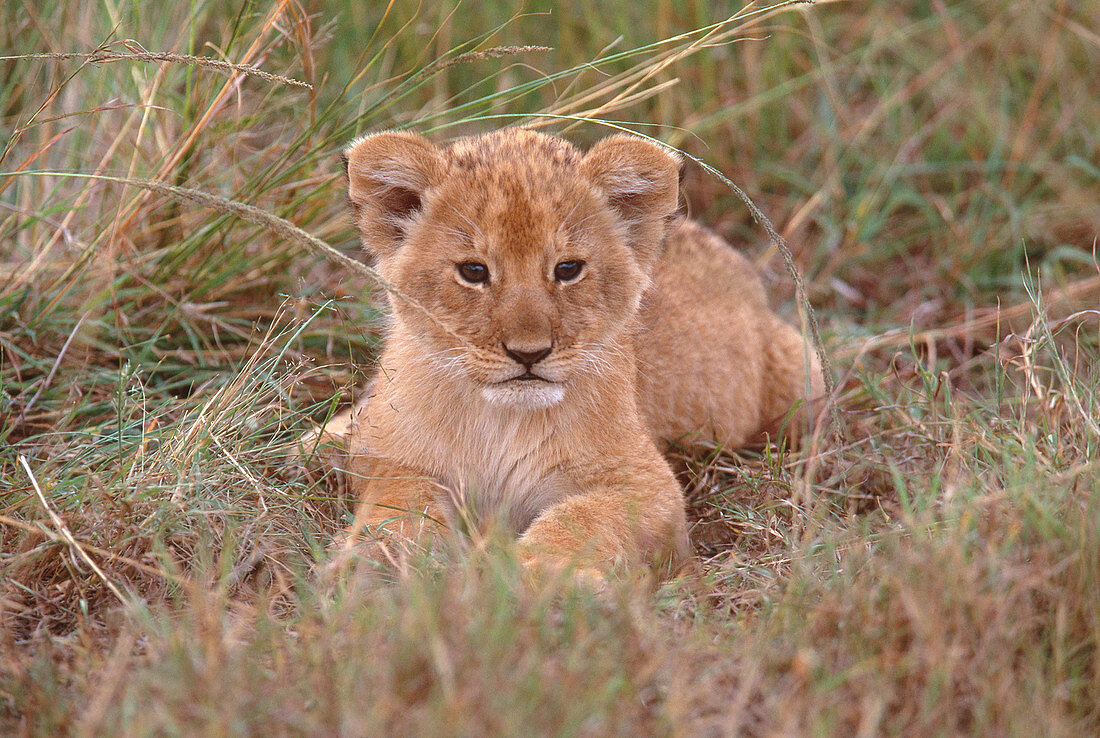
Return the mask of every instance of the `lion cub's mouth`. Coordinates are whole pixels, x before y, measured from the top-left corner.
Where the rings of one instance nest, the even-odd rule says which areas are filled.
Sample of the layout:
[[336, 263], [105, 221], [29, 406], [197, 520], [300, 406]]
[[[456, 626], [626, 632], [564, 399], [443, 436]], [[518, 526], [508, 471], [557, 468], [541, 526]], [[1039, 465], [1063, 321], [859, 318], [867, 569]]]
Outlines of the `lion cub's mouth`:
[[493, 404], [504, 405], [532, 410], [549, 408], [561, 402], [565, 394], [564, 384], [527, 371], [523, 374], [485, 386], [482, 390], [482, 396]]
[[551, 384], [556, 384], [556, 383], [544, 377], [535, 374], [527, 370], [524, 374], [504, 380], [505, 382], [518, 381], [523, 381], [527, 382], [532, 381], [543, 382]]

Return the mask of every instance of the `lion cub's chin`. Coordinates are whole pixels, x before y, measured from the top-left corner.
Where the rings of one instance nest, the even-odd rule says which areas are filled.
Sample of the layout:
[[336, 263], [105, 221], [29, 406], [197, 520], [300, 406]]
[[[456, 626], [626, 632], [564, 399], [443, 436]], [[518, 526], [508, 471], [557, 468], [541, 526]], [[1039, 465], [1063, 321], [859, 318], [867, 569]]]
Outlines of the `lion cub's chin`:
[[544, 409], [557, 405], [564, 397], [565, 391], [563, 385], [554, 383], [535, 381], [518, 381], [514, 380], [486, 386], [482, 390], [482, 395], [485, 400], [493, 404], [524, 409]]

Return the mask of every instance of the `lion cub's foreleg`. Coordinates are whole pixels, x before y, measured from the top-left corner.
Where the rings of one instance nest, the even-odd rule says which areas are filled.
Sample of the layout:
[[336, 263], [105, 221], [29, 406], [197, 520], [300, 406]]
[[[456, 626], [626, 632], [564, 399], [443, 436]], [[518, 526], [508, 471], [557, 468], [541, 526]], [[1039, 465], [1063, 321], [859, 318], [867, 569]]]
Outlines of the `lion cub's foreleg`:
[[345, 533], [342, 546], [345, 551], [355, 549], [370, 553], [372, 549], [385, 551], [387, 543], [406, 548], [430, 545], [432, 539], [446, 528], [445, 519], [436, 501], [441, 490], [436, 481], [422, 474], [384, 458], [360, 455], [349, 458], [347, 473], [348, 486], [358, 502], [353, 521]]
[[572, 565], [604, 572], [620, 564], [634, 565], [645, 564], [655, 568], [676, 567], [689, 557], [689, 545], [681, 492], [671, 474], [648, 474], [641, 471], [629, 484], [598, 485], [586, 492], [568, 497], [543, 511], [531, 524], [519, 539], [521, 558], [528, 564]]

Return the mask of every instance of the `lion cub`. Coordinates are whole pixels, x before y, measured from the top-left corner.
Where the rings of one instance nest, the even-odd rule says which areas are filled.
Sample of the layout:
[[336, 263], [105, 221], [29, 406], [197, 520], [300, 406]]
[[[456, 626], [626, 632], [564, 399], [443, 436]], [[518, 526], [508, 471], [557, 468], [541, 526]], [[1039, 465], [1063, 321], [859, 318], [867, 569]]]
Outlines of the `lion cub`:
[[375, 378], [347, 422], [345, 471], [360, 502], [349, 541], [362, 532], [412, 538], [439, 524], [504, 524], [517, 535], [526, 562], [575, 562], [604, 569], [623, 561], [661, 566], [689, 555], [683, 494], [657, 444], [704, 439], [736, 447], [776, 432], [797, 401], [821, 391], [821, 372], [796, 331], [769, 312], [759, 279], [747, 261], [706, 229], [677, 217], [679, 159], [659, 145], [625, 134], [602, 139], [585, 154], [559, 138], [514, 128], [437, 147], [416, 133], [386, 132], [359, 138], [346, 152], [350, 202], [366, 249], [395, 290], [389, 296], [393, 316]]

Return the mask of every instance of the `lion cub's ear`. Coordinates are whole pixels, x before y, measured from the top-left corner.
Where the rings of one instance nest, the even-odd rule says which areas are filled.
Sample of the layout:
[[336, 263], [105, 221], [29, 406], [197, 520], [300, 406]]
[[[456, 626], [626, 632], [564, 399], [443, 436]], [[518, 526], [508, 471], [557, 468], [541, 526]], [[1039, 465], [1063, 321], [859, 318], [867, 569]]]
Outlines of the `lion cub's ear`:
[[646, 266], [656, 259], [665, 235], [665, 220], [678, 209], [680, 158], [668, 149], [640, 137], [624, 134], [617, 134], [601, 140], [592, 147], [585, 157], [582, 165], [589, 178], [605, 193], [609, 203], [626, 226], [630, 243]]
[[410, 132], [384, 132], [357, 139], [344, 153], [349, 183], [349, 198], [365, 249], [375, 258], [385, 258], [399, 248], [409, 226], [421, 211], [425, 191], [440, 181], [445, 169], [445, 162], [440, 151], [424, 137]]

